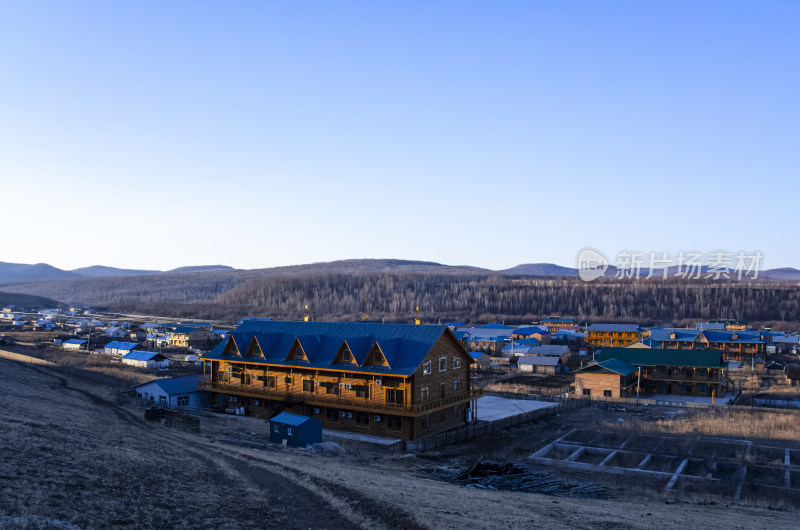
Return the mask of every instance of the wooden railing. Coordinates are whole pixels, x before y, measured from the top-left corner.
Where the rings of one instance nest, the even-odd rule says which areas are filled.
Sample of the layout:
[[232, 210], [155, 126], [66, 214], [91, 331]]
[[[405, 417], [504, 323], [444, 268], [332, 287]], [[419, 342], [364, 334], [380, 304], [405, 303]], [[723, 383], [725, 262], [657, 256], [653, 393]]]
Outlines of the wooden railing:
[[198, 384], [199, 389], [209, 391], [221, 392], [286, 402], [330, 407], [355, 408], [398, 414], [420, 414], [429, 412], [482, 397], [484, 392], [480, 389], [474, 389], [449, 396], [442, 399], [433, 399], [419, 404], [376, 402], [371, 401], [367, 398], [345, 398], [334, 394], [296, 393], [261, 387], [215, 382], [207, 380], [201, 380]]

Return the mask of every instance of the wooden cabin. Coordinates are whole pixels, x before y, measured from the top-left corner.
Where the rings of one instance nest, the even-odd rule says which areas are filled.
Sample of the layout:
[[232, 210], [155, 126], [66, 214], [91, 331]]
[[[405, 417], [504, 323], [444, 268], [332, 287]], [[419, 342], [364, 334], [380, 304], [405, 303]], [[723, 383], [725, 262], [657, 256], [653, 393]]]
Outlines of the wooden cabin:
[[226, 340], [200, 358], [212, 367], [205, 375], [200, 388], [213, 393], [212, 403], [227, 408], [245, 409], [246, 414], [267, 418], [284, 411], [320, 419], [324, 427], [411, 440], [460, 425], [474, 419], [475, 402], [482, 394], [470, 386], [473, 359], [447, 326], [361, 323], [285, 322], [264, 319], [244, 319]]
[[622, 398], [635, 396], [638, 371], [637, 367], [617, 359], [611, 359], [599, 362], [580, 369], [575, 372], [574, 396], [584, 398]]
[[586, 344], [591, 346], [602, 347], [626, 346], [639, 340], [642, 339], [645, 331], [636, 324], [592, 324], [586, 330]]
[[727, 364], [723, 358], [723, 353], [718, 350], [673, 350], [657, 348], [646, 349], [617, 347], [615, 348], [603, 348], [596, 357], [599, 362], [614, 360], [620, 361], [636, 367], [640, 372], [640, 392], [647, 394], [663, 394], [703, 396], [707, 397], [724, 395], [728, 386], [726, 373]]

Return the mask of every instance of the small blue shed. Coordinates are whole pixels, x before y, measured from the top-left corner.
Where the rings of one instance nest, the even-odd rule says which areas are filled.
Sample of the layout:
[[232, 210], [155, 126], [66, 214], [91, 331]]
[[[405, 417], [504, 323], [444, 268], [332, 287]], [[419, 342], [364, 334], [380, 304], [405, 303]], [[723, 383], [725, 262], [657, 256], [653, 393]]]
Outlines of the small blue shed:
[[311, 444], [322, 442], [322, 422], [314, 418], [283, 412], [269, 419], [270, 429], [270, 442], [282, 444], [285, 441], [287, 445], [294, 447], [302, 447]]

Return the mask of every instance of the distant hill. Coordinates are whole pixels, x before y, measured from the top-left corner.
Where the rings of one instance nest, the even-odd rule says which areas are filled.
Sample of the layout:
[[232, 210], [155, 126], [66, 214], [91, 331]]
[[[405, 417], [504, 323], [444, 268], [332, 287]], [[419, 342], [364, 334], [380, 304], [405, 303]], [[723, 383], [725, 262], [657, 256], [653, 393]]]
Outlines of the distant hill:
[[800, 270], [793, 268], [788, 267], [784, 268], [779, 268], [766, 270], [760, 273], [759, 276], [776, 280], [785, 281], [800, 281]]
[[174, 274], [188, 273], [203, 272], [208, 272], [231, 271], [236, 270], [233, 268], [228, 266], [222, 265], [208, 265], [204, 266], [189, 266], [181, 267], [167, 271], [165, 273]]
[[68, 308], [65, 304], [49, 298], [25, 294], [17, 293], [0, 292], [0, 307], [11, 305], [28, 309], [45, 309]]
[[260, 269], [250, 271], [266, 275], [307, 274], [322, 273], [365, 273], [388, 272], [445, 273], [489, 273], [493, 271], [476, 267], [446, 265], [434, 262], [396, 259], [349, 259], [336, 261]]
[[571, 277], [578, 276], [578, 270], [573, 268], [565, 267], [547, 263], [534, 263], [530, 264], [521, 264], [511, 268], [499, 271], [500, 273], [508, 275], [535, 276], [569, 276]]
[[44, 263], [34, 264], [21, 264], [0, 262], [0, 281], [19, 281], [42, 280], [67, 279], [76, 278], [80, 276], [73, 272], [60, 269]]
[[75, 269], [71, 271], [81, 276], [88, 277], [122, 276], [132, 276], [154, 274], [159, 273], [162, 271], [153, 270], [122, 269], [118, 268], [96, 265], [92, 266]]

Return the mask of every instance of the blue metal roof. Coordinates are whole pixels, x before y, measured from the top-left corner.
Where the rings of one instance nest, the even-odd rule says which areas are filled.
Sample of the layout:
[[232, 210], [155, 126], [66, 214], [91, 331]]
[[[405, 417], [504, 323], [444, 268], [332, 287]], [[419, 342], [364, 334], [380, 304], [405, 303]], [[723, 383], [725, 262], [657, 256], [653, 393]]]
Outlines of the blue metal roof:
[[533, 326], [528, 327], [520, 328], [513, 330], [513, 334], [521, 335], [525, 335], [537, 333], [548, 333], [550, 332], [539, 327]]
[[[240, 324], [229, 336], [228, 340], [219, 344], [201, 358], [205, 360], [222, 360], [241, 361], [254, 337], [263, 352], [263, 357], [246, 357], [248, 363], [334, 369], [339, 368], [369, 373], [409, 375], [417, 369], [426, 355], [443, 334], [452, 332], [444, 325], [416, 325], [349, 322], [338, 323], [318, 322], [292, 322], [261, 319], [243, 319]], [[383, 353], [389, 366], [362, 366], [375, 342]], [[331, 364], [344, 340], [347, 344], [357, 364]], [[285, 360], [296, 339], [299, 342], [308, 360]], [[223, 355], [227, 344], [233, 342], [240, 355]]]
[[626, 362], [615, 358], [610, 359], [593, 364], [579, 370], [582, 372], [597, 372], [603, 369], [625, 376], [635, 373], [638, 369], [637, 367]]
[[271, 422], [279, 423], [292, 426], [298, 426], [312, 419], [311, 417], [293, 414], [286, 412], [282, 412], [268, 420]]
[[86, 343], [87, 342], [86, 340], [76, 339], [69, 339], [65, 341], [64, 340], [64, 344], [72, 344], [81, 345]]
[[122, 350], [131, 350], [139, 345], [138, 343], [132, 342], [113, 341], [106, 344], [105, 348], [117, 349]]
[[172, 330], [172, 333], [177, 334], [188, 334], [199, 329], [203, 328], [203, 326], [191, 326], [183, 325], [179, 326]]
[[137, 385], [137, 387], [152, 383], [156, 384], [161, 388], [169, 395], [184, 394], [201, 391], [198, 387], [198, 383], [202, 378], [202, 376], [185, 376], [185, 377], [157, 379], [141, 385]]
[[157, 352], [141, 351], [132, 351], [127, 354], [121, 357], [121, 359], [132, 360], [144, 361], [148, 361], [159, 355]]
[[702, 333], [709, 342], [716, 343], [732, 342], [735, 343], [764, 343], [759, 332], [737, 331], [721, 331], [703, 330]]
[[[670, 341], [683, 342], [694, 342], [700, 334], [700, 330], [694, 329], [670, 328], [652, 328], [650, 338], [653, 340], [660, 342]], [[675, 337], [671, 338], [674, 333]]]

